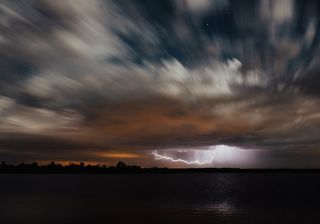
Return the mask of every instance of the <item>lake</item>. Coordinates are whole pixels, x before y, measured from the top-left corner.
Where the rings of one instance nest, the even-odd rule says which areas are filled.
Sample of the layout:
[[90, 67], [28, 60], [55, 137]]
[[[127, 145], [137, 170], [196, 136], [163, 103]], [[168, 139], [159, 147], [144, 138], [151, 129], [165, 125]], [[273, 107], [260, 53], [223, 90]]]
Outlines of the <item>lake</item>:
[[72, 223], [169, 223], [261, 223], [320, 223], [320, 173], [199, 173], [183, 173], [179, 174], [125, 174], [111, 175], [59, 174], [0, 174], [0, 224], [31, 223], [42, 224], [61, 223], [65, 224]]

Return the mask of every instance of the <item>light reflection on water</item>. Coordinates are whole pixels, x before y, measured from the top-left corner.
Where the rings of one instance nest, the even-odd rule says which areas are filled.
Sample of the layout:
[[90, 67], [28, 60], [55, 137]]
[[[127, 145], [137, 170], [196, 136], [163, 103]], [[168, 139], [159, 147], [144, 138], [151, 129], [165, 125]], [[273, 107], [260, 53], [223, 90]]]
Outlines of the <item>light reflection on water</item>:
[[206, 204], [198, 205], [193, 208], [193, 212], [196, 214], [210, 213], [219, 216], [230, 216], [236, 213], [240, 213], [239, 209], [237, 209], [233, 203], [227, 201], [223, 201], [221, 202], [210, 204]]

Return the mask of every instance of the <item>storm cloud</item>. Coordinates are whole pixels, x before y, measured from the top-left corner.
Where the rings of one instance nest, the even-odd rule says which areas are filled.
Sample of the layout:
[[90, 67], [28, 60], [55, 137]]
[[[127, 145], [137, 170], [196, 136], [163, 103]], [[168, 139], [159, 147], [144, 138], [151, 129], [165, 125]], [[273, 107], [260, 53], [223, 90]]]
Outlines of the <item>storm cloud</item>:
[[316, 156], [320, 149], [319, 52], [320, 5], [317, 1], [269, 0], [256, 1], [220, 0], [171, 0], [155, 1], [69, 0], [59, 3], [48, 0], [33, 1], [3, 0], [0, 4], [0, 159], [12, 161], [48, 161], [52, 160], [69, 161], [110, 162], [126, 158], [137, 163], [152, 165], [149, 153], [155, 149], [165, 152], [174, 149], [197, 149], [222, 144], [263, 152], [256, 162], [268, 166], [301, 166], [296, 160], [303, 155], [305, 159], [304, 164], [316, 164], [320, 157]]

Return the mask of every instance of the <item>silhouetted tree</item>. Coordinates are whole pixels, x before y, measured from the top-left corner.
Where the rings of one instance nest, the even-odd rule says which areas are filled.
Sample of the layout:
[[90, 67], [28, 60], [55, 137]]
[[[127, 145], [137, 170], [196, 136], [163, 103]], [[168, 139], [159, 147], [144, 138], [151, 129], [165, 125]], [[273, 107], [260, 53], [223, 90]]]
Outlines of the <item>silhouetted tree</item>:
[[120, 161], [116, 164], [116, 168], [121, 169], [127, 168], [127, 166], [123, 161]]
[[147, 169], [145, 168], [141, 168], [135, 165], [128, 165], [121, 161], [117, 162], [116, 166], [111, 166], [107, 167], [107, 166], [103, 164], [89, 165], [91, 164], [85, 165], [84, 162], [78, 163], [71, 163], [65, 166], [58, 163], [53, 162], [53, 161], [48, 164], [44, 165], [40, 165], [36, 162], [30, 163], [22, 163], [17, 165], [7, 164], [3, 161], [4, 162], [0, 162], [0, 173], [97, 173], [101, 174], [106, 173], [104, 174], [111, 173], [133, 173], [160, 172], [167, 172], [164, 168], [159, 168], [156, 170], [151, 168]]
[[56, 165], [57, 164], [53, 161], [51, 162], [50, 163], [48, 166], [55, 167]]

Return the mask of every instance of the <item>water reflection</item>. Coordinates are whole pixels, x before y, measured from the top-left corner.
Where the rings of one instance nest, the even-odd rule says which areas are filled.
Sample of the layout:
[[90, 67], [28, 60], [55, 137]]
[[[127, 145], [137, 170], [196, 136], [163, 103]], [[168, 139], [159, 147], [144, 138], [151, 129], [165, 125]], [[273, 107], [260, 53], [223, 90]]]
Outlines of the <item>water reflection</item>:
[[227, 201], [221, 201], [223, 202], [218, 202], [210, 204], [204, 204], [198, 205], [192, 209], [195, 214], [199, 214], [210, 213], [213, 215], [222, 216], [229, 216], [239, 213], [239, 209], [231, 202]]

